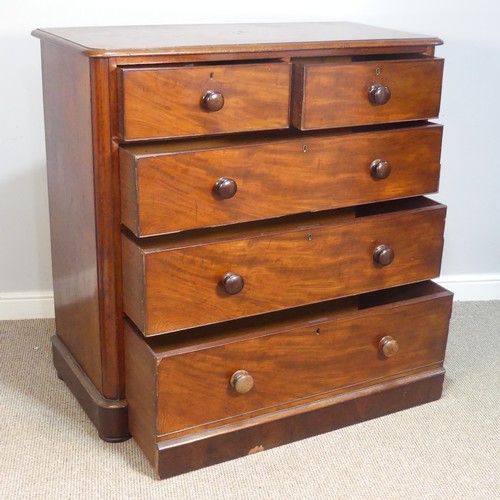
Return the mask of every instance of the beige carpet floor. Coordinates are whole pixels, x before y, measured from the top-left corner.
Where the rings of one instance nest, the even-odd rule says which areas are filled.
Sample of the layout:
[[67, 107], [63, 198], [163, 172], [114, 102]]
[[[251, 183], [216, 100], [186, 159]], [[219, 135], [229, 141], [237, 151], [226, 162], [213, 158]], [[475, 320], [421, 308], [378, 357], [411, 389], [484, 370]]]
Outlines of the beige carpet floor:
[[0, 500], [22, 498], [63, 499], [270, 499], [500, 499], [500, 302], [455, 303], [446, 361], [447, 375], [443, 396], [440, 401], [299, 442], [160, 482], [154, 479], [153, 472], [134, 441], [113, 445], [102, 442], [64, 384], [56, 376], [51, 364], [49, 339], [54, 332], [53, 320], [0, 321]]

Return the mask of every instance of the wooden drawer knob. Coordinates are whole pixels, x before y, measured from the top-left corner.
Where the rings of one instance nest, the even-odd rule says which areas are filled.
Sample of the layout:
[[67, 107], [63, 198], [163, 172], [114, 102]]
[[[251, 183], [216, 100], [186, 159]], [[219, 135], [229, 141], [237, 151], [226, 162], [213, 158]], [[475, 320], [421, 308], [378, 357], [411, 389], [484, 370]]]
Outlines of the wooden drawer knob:
[[373, 258], [375, 262], [383, 266], [386, 266], [392, 263], [394, 259], [394, 252], [391, 248], [386, 245], [380, 245], [375, 248], [373, 254]]
[[379, 345], [379, 351], [386, 357], [391, 357], [395, 355], [399, 350], [399, 345], [397, 341], [390, 336], [385, 336], [380, 340]]
[[222, 280], [222, 285], [225, 291], [230, 295], [234, 295], [240, 293], [244, 286], [244, 281], [243, 277], [237, 274], [231, 273], [227, 273]]
[[213, 191], [221, 198], [225, 199], [229, 199], [233, 197], [236, 193], [237, 189], [237, 185], [234, 180], [229, 178], [222, 177], [218, 179], [213, 188]]
[[224, 103], [224, 98], [222, 93], [212, 90], [207, 90], [202, 97], [202, 106], [208, 111], [218, 111], [223, 107]]
[[233, 388], [240, 394], [248, 393], [252, 389], [254, 385], [254, 380], [252, 376], [245, 370], [238, 370], [231, 376], [230, 383]]
[[386, 178], [390, 175], [391, 171], [391, 166], [389, 162], [377, 159], [372, 162], [370, 169], [371, 176], [376, 180], [381, 180]]
[[385, 104], [390, 100], [391, 94], [389, 87], [379, 84], [374, 84], [369, 87], [368, 93], [368, 97], [371, 104], [377, 105], [381, 105]]

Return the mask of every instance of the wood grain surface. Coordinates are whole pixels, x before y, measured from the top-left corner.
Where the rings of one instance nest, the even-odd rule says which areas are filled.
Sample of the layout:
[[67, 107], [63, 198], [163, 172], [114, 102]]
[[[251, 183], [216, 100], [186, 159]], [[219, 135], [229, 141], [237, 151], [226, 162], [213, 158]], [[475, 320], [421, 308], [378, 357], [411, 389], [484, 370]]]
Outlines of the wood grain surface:
[[[256, 130], [281, 129], [289, 127], [289, 100], [291, 80], [291, 65], [286, 63], [268, 63], [266, 64], [252, 64], [143, 68], [130, 68], [121, 70], [121, 127], [123, 140], [129, 140], [168, 137], [179, 137]], [[208, 89], [222, 93], [224, 97], [224, 106], [218, 111], [206, 111], [201, 104], [202, 97]]]
[[[231, 339], [230, 343], [219, 347], [162, 359], [158, 371], [158, 433], [163, 434], [219, 420], [340, 388], [350, 390], [349, 386], [423, 366], [443, 363], [451, 302], [447, 299], [398, 308], [378, 314], [374, 312], [336, 322], [318, 323], [284, 332], [241, 342]], [[230, 377], [236, 370], [247, 370], [256, 382], [252, 390], [245, 394], [238, 394], [229, 384]], [[401, 350], [393, 357], [387, 359], [378, 352], [378, 342], [387, 334], [398, 341]]]
[[[207, 335], [190, 348], [180, 349], [166, 337], [159, 337], [148, 343], [126, 322], [127, 357], [141, 359], [140, 363], [133, 359], [127, 372], [127, 387], [130, 394], [129, 402], [135, 421], [134, 425], [144, 435], [196, 432], [199, 426], [206, 428], [223, 425], [227, 421], [234, 422], [237, 416], [247, 418], [252, 414], [262, 415], [282, 407], [291, 408], [291, 401], [299, 404], [335, 390], [337, 394], [354, 390], [356, 385], [375, 381], [421, 368], [434, 369], [442, 365], [452, 304], [452, 294], [433, 284], [408, 286], [400, 298], [398, 291], [388, 291], [382, 300], [376, 298], [380, 293], [368, 294], [358, 309], [337, 307], [334, 300], [332, 309], [325, 309], [323, 318], [308, 314], [308, 307], [295, 321], [268, 324], [264, 319], [255, 319], [250, 326], [226, 331], [224, 335]], [[238, 394], [230, 385], [231, 375], [238, 370], [247, 370], [256, 382], [252, 390], [245, 394]], [[399, 353], [387, 359], [379, 350], [379, 341], [388, 334], [399, 343]], [[144, 399], [156, 386], [157, 394], [145, 409]]]
[[121, 442], [127, 440], [131, 437], [128, 427], [128, 405], [126, 399], [109, 399], [104, 397], [95, 386], [56, 334], [52, 339], [53, 363], [59, 378], [64, 381], [96, 428], [101, 439], [108, 442]]
[[122, 320], [123, 315], [121, 295], [121, 241], [119, 185], [118, 148], [110, 139], [114, 134], [116, 110], [116, 82], [115, 68], [112, 60], [104, 59], [91, 60], [92, 105], [94, 161], [94, 191], [97, 247], [101, 341], [102, 376], [103, 380], [102, 390], [105, 397], [112, 399], [120, 399], [124, 397], [124, 378]]
[[[176, 147], [172, 145], [121, 148], [121, 178], [122, 222], [139, 237], [195, 228], [244, 222], [308, 211], [331, 209], [376, 201], [417, 195], [437, 191], [439, 178], [442, 127], [437, 125], [424, 125], [413, 128], [297, 137], [290, 139], [239, 141], [216, 140], [182, 143]], [[237, 194], [228, 200], [214, 195], [213, 186], [220, 177], [232, 178], [237, 184]], [[392, 168], [390, 176], [383, 180], [374, 180], [370, 174], [370, 164], [377, 159], [388, 161]]]
[[[426, 280], [440, 274], [446, 206], [415, 196], [438, 190], [442, 126], [423, 122], [439, 114], [443, 61], [432, 57], [441, 39], [349, 23], [297, 23], [287, 24], [192, 25], [37, 29], [33, 34], [42, 39], [42, 52], [57, 335], [54, 340], [54, 364], [105, 440], [126, 440], [129, 428], [160, 476], [168, 477], [440, 398], [444, 373], [443, 364], [452, 294]], [[231, 386], [230, 379], [237, 370], [246, 370], [255, 381], [251, 391], [241, 395]], [[385, 105], [370, 104], [367, 90], [372, 83], [390, 87], [391, 97]], [[214, 194], [213, 185], [223, 176], [237, 183], [236, 196], [224, 200]], [[244, 278], [241, 292], [229, 296], [221, 282], [229, 272]], [[217, 111], [207, 111], [202, 98], [208, 90], [222, 93], [225, 104]], [[375, 181], [369, 170], [376, 158], [392, 164], [389, 177]], [[397, 341], [400, 350], [391, 358], [380, 353], [380, 340], [388, 335]], [[384, 244], [388, 263], [393, 249], [395, 258], [387, 267], [374, 262], [374, 250]]]
[[[306, 227], [270, 234], [261, 233], [248, 238], [231, 239], [230, 233], [224, 235], [226, 240], [210, 244], [174, 245], [167, 251], [160, 246], [142, 249], [124, 236], [124, 245], [135, 248], [135, 258], [127, 249], [123, 255], [125, 269], [141, 268], [124, 274], [124, 310], [145, 335], [160, 333], [252, 315], [432, 278], [439, 275], [443, 241], [443, 231], [446, 210], [444, 206], [431, 202], [425, 207], [418, 201], [408, 200], [406, 204], [386, 205], [386, 211], [400, 206], [400, 211], [369, 215], [345, 221], [319, 224], [312, 219]], [[237, 273], [245, 279], [245, 286], [239, 294], [230, 296], [221, 288], [220, 281], [226, 273]], [[393, 263], [383, 268], [374, 263], [372, 253], [379, 244], [389, 245], [394, 251], [396, 256]], [[143, 275], [142, 283], [133, 282], [128, 278], [134, 274]]]
[[445, 371], [439, 368], [371, 386], [360, 390], [334, 396], [315, 402], [261, 417], [217, 428], [212, 431], [190, 434], [184, 437], [162, 440], [158, 445], [154, 464], [158, 478], [162, 479], [225, 461], [265, 450], [288, 443], [358, 423], [436, 400], [441, 396]]
[[199, 54], [228, 53], [233, 56], [247, 52], [259, 55], [269, 52], [303, 51], [307, 54], [316, 49], [371, 50], [397, 49], [402, 51], [407, 47], [423, 47], [443, 44], [439, 38], [418, 34], [348, 22], [315, 22], [304, 23], [191, 24], [140, 26], [119, 26], [67, 28], [49, 28], [34, 30], [33, 35], [84, 53], [90, 57], [101, 57], [120, 56], [129, 58], [140, 55], [162, 55], [164, 59], [170, 55], [185, 54], [194, 55]]
[[88, 60], [53, 44], [42, 43], [42, 61], [49, 205], [56, 330], [58, 336], [98, 390], [102, 390], [101, 339], [99, 301], [98, 261], [96, 235], [94, 184], [90, 65]]
[[[440, 59], [426, 58], [413, 60], [390, 60], [355, 62], [332, 64], [299, 64], [294, 67], [294, 84], [292, 121], [293, 125], [303, 130], [351, 126], [434, 118], [439, 115], [442, 79], [444, 61]], [[373, 105], [368, 100], [368, 87], [377, 83], [389, 87], [391, 92], [390, 100], [384, 105]]]
[[128, 421], [130, 432], [149, 460], [153, 463], [155, 454], [154, 439], [157, 433], [157, 386], [156, 382], [157, 370], [157, 363], [153, 352], [135, 333], [131, 332], [130, 326], [125, 320], [123, 329], [124, 341], [126, 396], [129, 408], [128, 415]]

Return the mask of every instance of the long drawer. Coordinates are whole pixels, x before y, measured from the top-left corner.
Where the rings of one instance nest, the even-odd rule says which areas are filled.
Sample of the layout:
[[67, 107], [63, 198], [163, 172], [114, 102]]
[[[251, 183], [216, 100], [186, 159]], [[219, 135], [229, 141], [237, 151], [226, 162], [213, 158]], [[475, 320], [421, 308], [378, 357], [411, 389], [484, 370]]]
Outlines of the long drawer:
[[289, 105], [291, 64], [279, 62], [255, 64], [170, 66], [123, 68], [119, 69], [120, 101], [120, 126], [122, 138], [127, 141], [134, 140], [176, 137], [183, 137], [234, 132], [289, 128]]
[[384, 200], [418, 195], [437, 191], [439, 179], [442, 126], [431, 124], [366, 132], [317, 134], [291, 138], [238, 140], [218, 139], [124, 147], [120, 149], [122, 223], [139, 237], [209, 226], [216, 226], [257, 220], [302, 212], [331, 209]]
[[423, 57], [414, 59], [393, 60], [389, 59], [352, 61], [336, 63], [298, 63], [294, 68], [294, 85], [292, 109], [292, 124], [303, 130], [373, 124], [434, 118], [439, 114], [444, 60], [436, 58]]
[[441, 367], [444, 356], [453, 295], [431, 281], [390, 290], [369, 294], [350, 300], [334, 301], [287, 314], [285, 320], [278, 314], [268, 316], [265, 321], [247, 321], [155, 338], [147, 342], [126, 322], [126, 343], [127, 397], [130, 408], [130, 422], [134, 435], [147, 435], [154, 443], [154, 437], [221, 423], [244, 415], [247, 419], [253, 414], [279, 410], [283, 405], [298, 404], [330, 395], [333, 391], [346, 392], [393, 377]]
[[421, 197], [359, 207], [355, 210], [342, 210], [270, 222], [179, 234], [169, 238], [158, 238], [140, 243], [127, 236], [122, 236], [123, 256], [123, 289], [124, 311], [145, 335], [179, 330], [292, 307], [428, 279], [439, 276], [446, 209], [442, 204]]

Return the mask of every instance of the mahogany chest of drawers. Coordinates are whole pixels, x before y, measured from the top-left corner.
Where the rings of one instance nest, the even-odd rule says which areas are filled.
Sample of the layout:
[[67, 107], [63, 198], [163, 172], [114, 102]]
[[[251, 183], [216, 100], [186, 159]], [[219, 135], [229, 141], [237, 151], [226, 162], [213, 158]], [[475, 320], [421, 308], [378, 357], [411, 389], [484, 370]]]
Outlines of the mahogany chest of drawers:
[[421, 195], [438, 190], [442, 127], [429, 121], [439, 114], [443, 61], [433, 56], [440, 39], [347, 23], [303, 23], [295, 24], [86, 28], [36, 30], [41, 41], [57, 336], [53, 340], [55, 366], [106, 441], [121, 441], [132, 435], [163, 478], [397, 411], [440, 398], [444, 374], [443, 363], [453, 295], [429, 280], [439, 275], [446, 207]]

